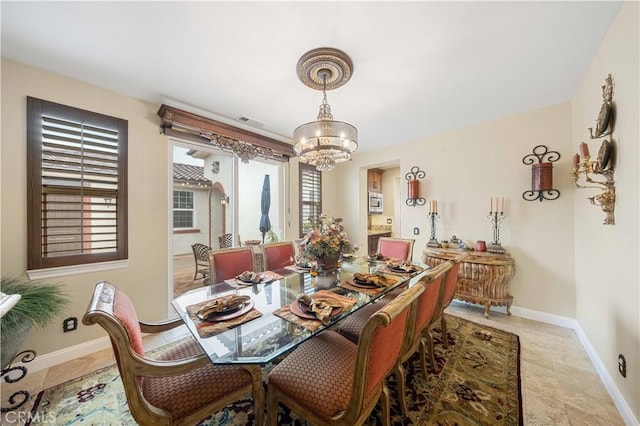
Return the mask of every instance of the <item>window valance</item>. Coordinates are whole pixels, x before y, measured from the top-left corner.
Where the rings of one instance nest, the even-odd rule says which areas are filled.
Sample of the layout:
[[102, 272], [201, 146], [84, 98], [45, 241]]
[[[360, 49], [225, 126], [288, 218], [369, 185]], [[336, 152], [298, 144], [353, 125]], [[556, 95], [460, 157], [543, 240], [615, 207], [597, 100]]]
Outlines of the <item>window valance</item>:
[[222, 150], [236, 153], [242, 161], [247, 162], [256, 157], [260, 157], [282, 161], [288, 161], [294, 154], [293, 148], [290, 144], [236, 127], [205, 117], [162, 104], [157, 114], [161, 117], [161, 129], [162, 133], [195, 141], [214, 146]]

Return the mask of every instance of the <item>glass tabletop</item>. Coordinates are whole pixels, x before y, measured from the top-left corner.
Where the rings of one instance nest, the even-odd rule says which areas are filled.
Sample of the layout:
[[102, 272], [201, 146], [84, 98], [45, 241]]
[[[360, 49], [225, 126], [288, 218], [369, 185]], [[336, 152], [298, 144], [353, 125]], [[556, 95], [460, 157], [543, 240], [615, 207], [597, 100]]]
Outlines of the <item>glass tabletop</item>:
[[[308, 272], [291, 269], [281, 269], [272, 271], [284, 277], [265, 284], [232, 286], [226, 283], [211, 285], [189, 291], [173, 300], [172, 304], [204, 351], [214, 364], [265, 364], [294, 348], [307, 339], [327, 328], [366, 305], [373, 302], [391, 290], [408, 282], [411, 286], [424, 273], [420, 271], [409, 274], [387, 274], [384, 262], [368, 262], [362, 258], [344, 262], [337, 272], [337, 284], [351, 280], [354, 273], [381, 273], [388, 278], [393, 278], [396, 282], [376, 294], [369, 294], [337, 286], [327, 290], [353, 299], [355, 303], [330, 319], [328, 324], [319, 324], [314, 331], [276, 315], [274, 311], [296, 301], [298, 294], [313, 294], [321, 289], [323, 276], [311, 277]], [[262, 315], [232, 328], [206, 337], [201, 333], [204, 322], [192, 318], [187, 311], [188, 307], [216, 298], [233, 294], [250, 296], [254, 308]], [[427, 265], [418, 265], [426, 270]]]

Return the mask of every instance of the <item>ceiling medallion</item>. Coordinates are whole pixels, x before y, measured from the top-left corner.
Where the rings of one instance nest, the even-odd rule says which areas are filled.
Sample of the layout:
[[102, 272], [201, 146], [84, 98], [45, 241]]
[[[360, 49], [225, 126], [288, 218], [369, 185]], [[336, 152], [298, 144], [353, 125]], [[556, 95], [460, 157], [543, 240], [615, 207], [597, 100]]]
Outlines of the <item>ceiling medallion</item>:
[[326, 90], [331, 90], [342, 86], [350, 79], [353, 71], [352, 61], [346, 53], [334, 48], [318, 48], [305, 53], [299, 60], [296, 67], [298, 78], [307, 86], [313, 89], [323, 91], [323, 99], [316, 121], [303, 124], [294, 130], [294, 150], [303, 162], [313, 165], [320, 171], [331, 171], [337, 163], [350, 160], [353, 152], [357, 149], [357, 129], [349, 123], [334, 121], [330, 106], [327, 101]]

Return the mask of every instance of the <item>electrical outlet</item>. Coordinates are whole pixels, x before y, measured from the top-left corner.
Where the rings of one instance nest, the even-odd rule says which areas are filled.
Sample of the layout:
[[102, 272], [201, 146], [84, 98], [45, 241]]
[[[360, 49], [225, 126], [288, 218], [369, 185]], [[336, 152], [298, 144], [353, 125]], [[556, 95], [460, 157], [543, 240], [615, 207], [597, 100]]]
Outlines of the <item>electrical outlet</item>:
[[418, 227], [414, 227], [413, 230], [413, 235], [419, 235], [419, 229]]
[[63, 332], [68, 332], [76, 330], [78, 326], [78, 318], [74, 317], [66, 318], [63, 322]]
[[618, 368], [621, 375], [625, 378], [626, 378], [626, 361], [625, 357], [621, 354], [619, 354], [618, 359]]

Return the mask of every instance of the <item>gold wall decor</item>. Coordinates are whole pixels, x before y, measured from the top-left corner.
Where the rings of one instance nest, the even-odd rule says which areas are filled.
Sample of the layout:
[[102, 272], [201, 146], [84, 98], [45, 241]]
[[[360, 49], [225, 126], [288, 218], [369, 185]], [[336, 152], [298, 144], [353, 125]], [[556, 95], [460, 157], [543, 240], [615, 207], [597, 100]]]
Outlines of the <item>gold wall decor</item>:
[[[611, 137], [602, 141], [595, 161], [591, 160], [589, 146], [583, 141], [579, 146], [579, 153], [573, 155], [573, 170], [572, 175], [577, 189], [592, 188], [603, 190], [598, 194], [587, 198], [591, 204], [601, 207], [606, 216], [603, 225], [615, 225], [614, 213], [616, 200], [613, 161], [613, 139]], [[612, 102], [613, 86], [611, 74], [608, 74], [602, 89], [603, 102], [596, 123], [595, 133], [592, 127], [589, 127], [590, 139], [600, 139], [612, 135], [614, 120], [614, 110]]]

